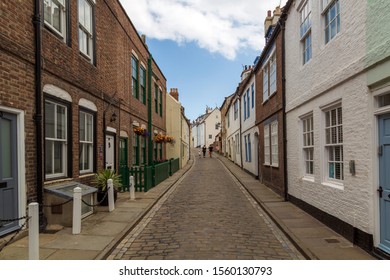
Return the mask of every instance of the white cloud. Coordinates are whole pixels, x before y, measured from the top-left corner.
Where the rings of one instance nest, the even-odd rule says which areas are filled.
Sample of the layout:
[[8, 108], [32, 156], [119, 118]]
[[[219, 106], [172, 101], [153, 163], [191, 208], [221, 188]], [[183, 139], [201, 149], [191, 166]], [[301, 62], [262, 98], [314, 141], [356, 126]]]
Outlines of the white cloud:
[[194, 42], [200, 47], [208, 50], [213, 53], [218, 53], [229, 59], [233, 60], [239, 50], [248, 48], [255, 50], [261, 50], [264, 44], [264, 29], [263, 25], [267, 10], [272, 10], [281, 3], [283, 6], [287, 0], [244, 0], [240, 1], [234, 0], [120, 0], [133, 23], [139, 32], [147, 35], [147, 37], [162, 40], [166, 39], [174, 41], [181, 44], [188, 42]]

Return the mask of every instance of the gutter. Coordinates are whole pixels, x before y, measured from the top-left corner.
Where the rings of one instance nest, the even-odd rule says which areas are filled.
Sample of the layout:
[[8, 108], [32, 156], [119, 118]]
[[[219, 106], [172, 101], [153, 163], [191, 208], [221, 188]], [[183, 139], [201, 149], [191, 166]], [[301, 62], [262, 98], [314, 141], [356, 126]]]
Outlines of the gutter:
[[34, 13], [33, 17], [34, 33], [35, 59], [35, 67], [34, 71], [35, 81], [35, 112], [34, 119], [36, 130], [36, 189], [37, 201], [39, 205], [39, 222], [41, 230], [45, 229], [46, 225], [46, 220], [44, 216], [43, 209], [43, 162], [42, 135], [43, 131], [42, 126], [43, 119], [42, 106], [42, 59], [42, 41], [41, 18], [41, 0], [34, 0]]

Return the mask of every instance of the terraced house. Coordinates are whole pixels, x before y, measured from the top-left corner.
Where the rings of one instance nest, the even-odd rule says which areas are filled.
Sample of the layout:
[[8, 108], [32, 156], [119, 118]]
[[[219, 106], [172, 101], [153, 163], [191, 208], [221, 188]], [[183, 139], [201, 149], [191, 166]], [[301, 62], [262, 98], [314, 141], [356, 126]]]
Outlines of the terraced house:
[[[43, 204], [46, 188], [53, 184], [76, 181], [89, 184], [95, 172], [104, 169], [119, 170], [120, 166], [144, 165], [165, 157], [165, 144], [156, 144], [151, 140], [155, 134], [166, 134], [165, 110], [166, 80], [148, 49], [144, 37], [140, 37], [118, 0], [36, 0], [32, 1], [3, 1], [0, 7], [0, 148], [0, 190], [1, 218], [8, 219], [24, 216], [27, 202], [36, 201]], [[21, 222], [15, 220], [0, 227], [0, 236], [19, 228]], [[142, 129], [142, 135], [136, 134]]]
[[290, 199], [326, 224], [345, 236], [351, 241], [368, 251], [373, 251], [378, 254], [390, 254], [390, 242], [389, 157], [390, 90], [389, 43], [390, 27], [386, 12], [390, 7], [388, 1], [304, 0], [300, 1], [288, 1], [286, 28], [286, 97], [288, 184], [288, 191]]

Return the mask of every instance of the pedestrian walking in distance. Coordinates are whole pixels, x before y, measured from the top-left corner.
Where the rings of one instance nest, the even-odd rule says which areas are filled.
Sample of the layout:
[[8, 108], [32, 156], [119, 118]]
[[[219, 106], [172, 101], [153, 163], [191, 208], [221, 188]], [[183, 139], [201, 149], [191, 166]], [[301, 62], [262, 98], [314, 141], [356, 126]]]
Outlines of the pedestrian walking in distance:
[[204, 145], [202, 149], [203, 154], [203, 158], [205, 158], [206, 152], [207, 149], [205, 145]]
[[212, 158], [213, 146], [210, 145], [209, 148], [209, 157]]
[[201, 157], [201, 150], [199, 148], [198, 153], [200, 159]]

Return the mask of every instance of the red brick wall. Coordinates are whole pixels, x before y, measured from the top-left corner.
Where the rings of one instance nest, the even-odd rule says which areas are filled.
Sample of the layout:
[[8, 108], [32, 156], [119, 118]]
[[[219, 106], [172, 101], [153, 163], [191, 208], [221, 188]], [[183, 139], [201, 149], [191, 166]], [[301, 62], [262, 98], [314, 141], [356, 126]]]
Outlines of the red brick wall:
[[[96, 116], [97, 120], [96, 137], [97, 148], [96, 155], [98, 171], [104, 167], [104, 163], [100, 155], [100, 148], [104, 146], [103, 123], [104, 111], [106, 110], [105, 117], [106, 125], [116, 129], [116, 161], [119, 159], [118, 149], [120, 130], [125, 131], [129, 137], [129, 166], [132, 158], [131, 137], [133, 119], [147, 125], [147, 106], [132, 96], [131, 77], [131, 63], [132, 49], [136, 52], [140, 61], [146, 66], [149, 52], [117, 0], [97, 1], [95, 12], [96, 33], [96, 50], [95, 65], [91, 63], [79, 53], [78, 40], [78, 22], [77, 1], [71, 0], [70, 5], [70, 39], [67, 44], [42, 24], [42, 68], [43, 72], [42, 85], [52, 84], [68, 92], [72, 99], [71, 109], [72, 135], [72, 167], [72, 173], [68, 177], [85, 182], [89, 181], [88, 177], [79, 178], [79, 140], [78, 127], [79, 111], [78, 104], [80, 99], [84, 98], [94, 103], [98, 109]], [[28, 189], [27, 199], [32, 200], [36, 197], [36, 182], [35, 126], [33, 120], [35, 105], [34, 74], [34, 27], [32, 21], [34, 10], [33, 1], [1, 1], [0, 10], [0, 105], [25, 110], [26, 152], [26, 178]], [[158, 84], [163, 88], [163, 118], [153, 112], [152, 120], [153, 127], [160, 131], [166, 131], [165, 124], [165, 108], [166, 80], [156, 63], [153, 61], [153, 72], [158, 78]], [[113, 112], [118, 116], [116, 122], [109, 122]], [[152, 100], [154, 88], [152, 83]]]
[[[279, 194], [284, 195], [285, 189], [284, 167], [283, 124], [283, 107], [282, 84], [282, 35], [280, 32], [275, 39], [276, 46], [277, 78], [277, 90], [275, 94], [270, 97], [264, 104], [263, 101], [263, 72], [260, 68], [256, 69], [256, 105], [256, 123], [258, 124], [259, 134], [259, 154], [260, 176], [265, 184]], [[264, 123], [271, 119], [277, 119], [278, 123], [278, 145], [279, 167], [264, 166]]]

